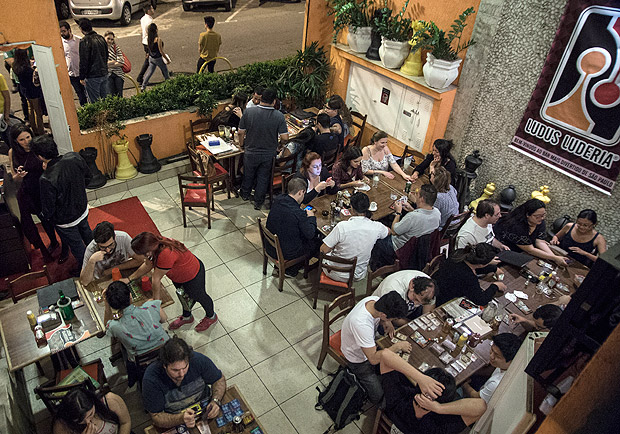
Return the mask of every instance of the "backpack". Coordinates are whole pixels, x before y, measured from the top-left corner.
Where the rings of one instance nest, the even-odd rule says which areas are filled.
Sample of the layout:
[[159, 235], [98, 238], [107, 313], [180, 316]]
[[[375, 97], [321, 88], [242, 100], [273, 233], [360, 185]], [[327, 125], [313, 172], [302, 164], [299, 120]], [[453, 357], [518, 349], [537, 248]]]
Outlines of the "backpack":
[[319, 393], [317, 404], [315, 406], [315, 410], [325, 410], [335, 423], [323, 434], [327, 434], [333, 427], [336, 432], [343, 428], [352, 421], [360, 418], [362, 407], [367, 398], [367, 393], [354, 374], [348, 368], [341, 366], [338, 370], [325, 390], [321, 392], [317, 386]]

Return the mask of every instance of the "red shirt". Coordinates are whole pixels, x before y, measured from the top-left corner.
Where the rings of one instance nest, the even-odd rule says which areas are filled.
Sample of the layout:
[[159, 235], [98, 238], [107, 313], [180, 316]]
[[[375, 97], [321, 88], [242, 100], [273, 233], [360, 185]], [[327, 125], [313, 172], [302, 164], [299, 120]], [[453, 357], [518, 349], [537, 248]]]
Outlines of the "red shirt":
[[184, 283], [193, 279], [197, 274], [199, 272], [200, 266], [198, 259], [188, 250], [182, 252], [169, 248], [164, 248], [158, 255], [156, 263], [156, 267], [163, 270], [168, 270], [166, 274], [174, 283]]

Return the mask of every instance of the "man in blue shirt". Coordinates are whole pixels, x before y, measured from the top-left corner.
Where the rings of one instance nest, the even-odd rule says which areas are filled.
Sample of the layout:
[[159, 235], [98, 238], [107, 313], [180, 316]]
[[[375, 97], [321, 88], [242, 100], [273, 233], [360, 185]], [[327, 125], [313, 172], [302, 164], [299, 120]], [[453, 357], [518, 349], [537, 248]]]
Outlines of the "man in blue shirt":
[[226, 390], [226, 380], [222, 373], [208, 357], [191, 349], [186, 342], [177, 337], [173, 337], [165, 343], [161, 350], [159, 360], [151, 364], [147, 369], [143, 377], [142, 390], [144, 407], [150, 413], [154, 426], [167, 429], [183, 424], [190, 428], [194, 427], [196, 422], [196, 413], [189, 407], [206, 399], [211, 399], [204, 412], [208, 418], [215, 418], [220, 412], [221, 401]]

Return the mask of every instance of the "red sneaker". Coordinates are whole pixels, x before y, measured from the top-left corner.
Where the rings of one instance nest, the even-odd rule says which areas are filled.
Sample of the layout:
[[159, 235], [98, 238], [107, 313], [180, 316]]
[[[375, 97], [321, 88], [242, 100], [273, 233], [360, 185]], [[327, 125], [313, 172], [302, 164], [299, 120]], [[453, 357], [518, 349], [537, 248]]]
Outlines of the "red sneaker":
[[201, 320], [194, 329], [198, 332], [201, 332], [207, 330], [207, 329], [218, 321], [218, 318], [217, 313], [213, 319], [206, 317]]
[[180, 316], [171, 323], [170, 322], [169, 329], [171, 330], [175, 330], [182, 326], [186, 324], [194, 323], [194, 319], [193, 315], [188, 318], [184, 317], [185, 316]]

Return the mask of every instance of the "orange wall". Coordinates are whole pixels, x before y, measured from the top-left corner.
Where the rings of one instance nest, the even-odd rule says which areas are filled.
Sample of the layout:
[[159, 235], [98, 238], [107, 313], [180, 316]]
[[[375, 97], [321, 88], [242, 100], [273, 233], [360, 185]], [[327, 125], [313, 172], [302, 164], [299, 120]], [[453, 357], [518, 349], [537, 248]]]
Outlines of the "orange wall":
[[[61, 93], [66, 113], [67, 121], [70, 127], [74, 150], [79, 142], [80, 131], [77, 120], [77, 114], [73, 98], [73, 93], [69, 78], [63, 51], [57, 16], [53, 0], [22, 0], [11, 2], [4, 0], [7, 4], [0, 14], [0, 30], [3, 34], [6, 42], [12, 43], [24, 41], [33, 41], [38, 45], [51, 47], [55, 62], [57, 66], [57, 71]], [[8, 7], [9, 2], [15, 7]]]

